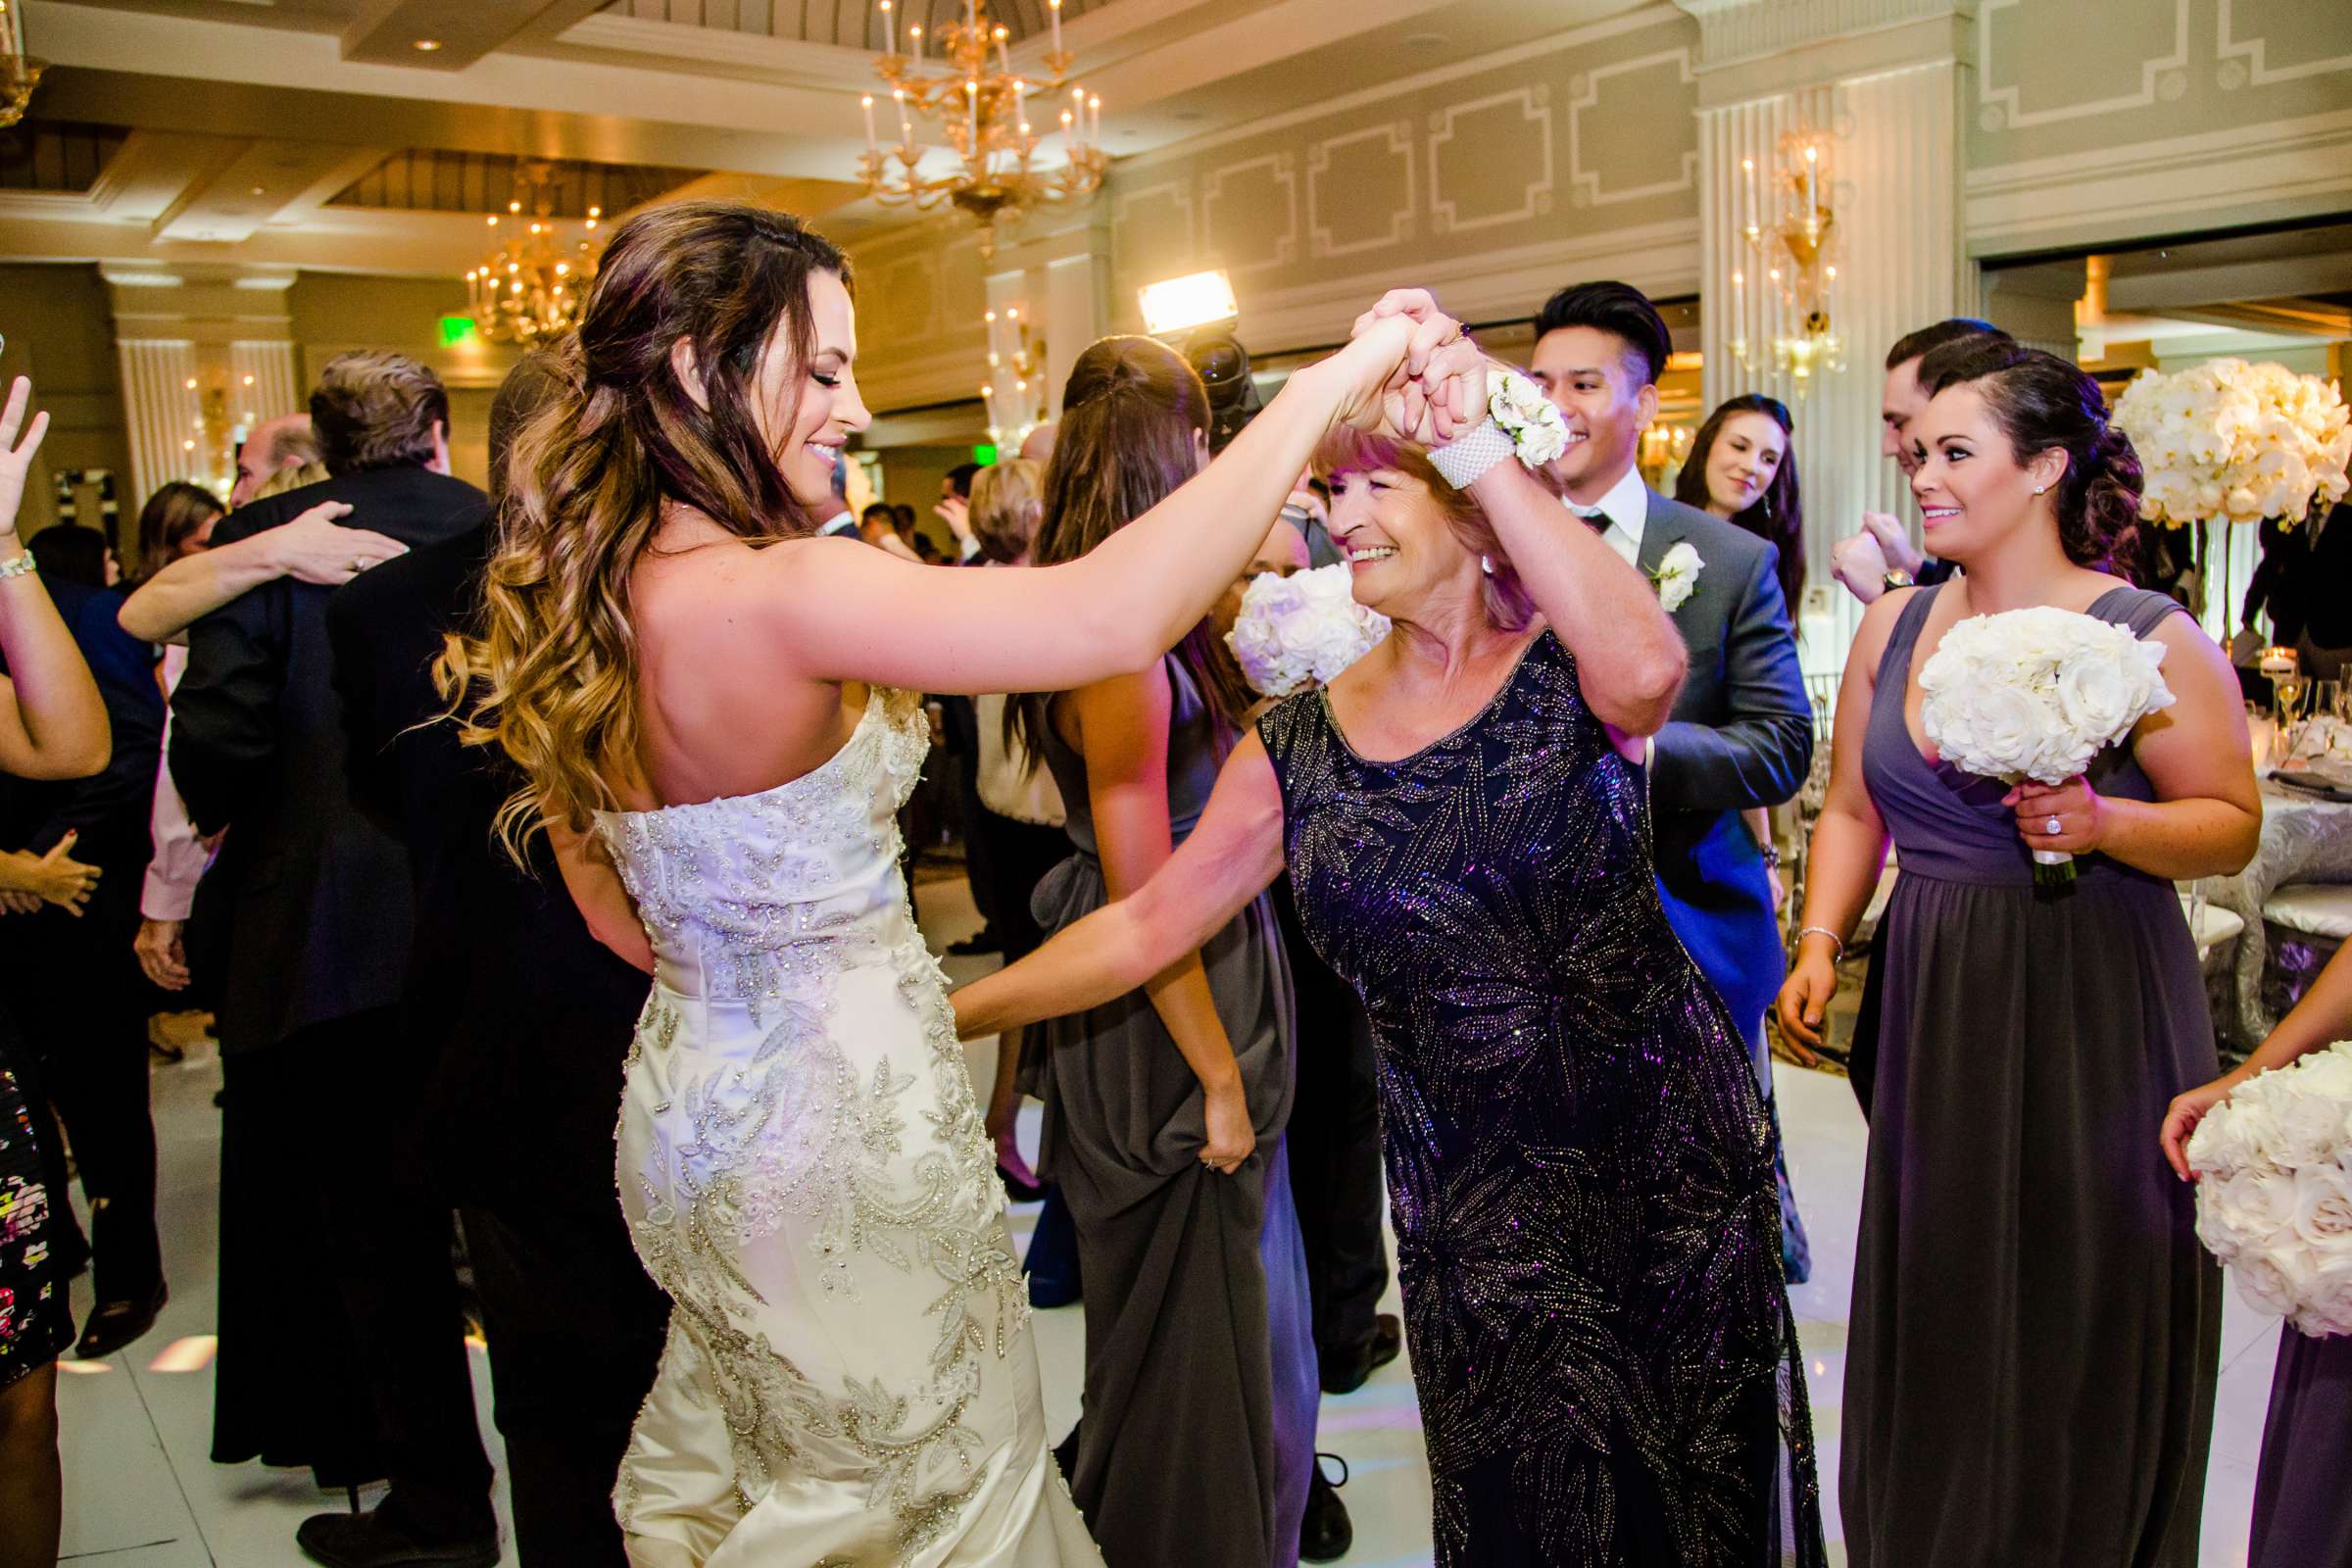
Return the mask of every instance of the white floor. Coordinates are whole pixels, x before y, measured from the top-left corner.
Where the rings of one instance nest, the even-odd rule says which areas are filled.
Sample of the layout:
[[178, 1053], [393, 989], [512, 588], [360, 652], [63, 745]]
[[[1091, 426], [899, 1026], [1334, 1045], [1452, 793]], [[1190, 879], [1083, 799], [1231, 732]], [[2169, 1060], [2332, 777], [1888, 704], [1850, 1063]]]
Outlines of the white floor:
[[[155, 1332], [125, 1352], [97, 1363], [68, 1363], [60, 1386], [68, 1496], [63, 1561], [114, 1568], [270, 1568], [304, 1562], [291, 1538], [304, 1515], [343, 1503], [311, 1488], [307, 1475], [209, 1463], [218, 1115], [211, 1102], [219, 1083], [218, 1061], [194, 1061], [156, 1072], [155, 1112], [162, 1149], [162, 1213], [173, 1298]], [[1792, 1293], [1812, 1376], [1813, 1409], [1833, 1533], [1840, 1385], [1864, 1131], [1844, 1080], [1784, 1067], [1779, 1091], [1796, 1189], [1814, 1245], [1815, 1278]], [[1357, 1530], [1352, 1568], [1415, 1568], [1430, 1561], [1429, 1488], [1410, 1378], [1399, 1361], [1352, 1396], [1325, 1399], [1319, 1447], [1346, 1455], [1354, 1478], [1344, 1494]], [[2255, 1464], [2279, 1326], [2245, 1309], [2232, 1292], [2226, 1326], [2218, 1423], [2209, 1476], [2202, 1562], [2212, 1568], [2243, 1568]], [[1077, 1415], [1083, 1333], [1079, 1308], [1037, 1313], [1036, 1328], [1053, 1434], [1058, 1436]], [[925, 926], [939, 942], [969, 931], [974, 919], [961, 883], [923, 887]], [[494, 1461], [502, 1458], [490, 1420], [486, 1363], [476, 1348], [477, 1394]], [[972, 1049], [972, 1070], [984, 1085], [993, 1064], [993, 1046]], [[1015, 1209], [1014, 1227], [1024, 1248], [1035, 1209]], [[995, 960], [949, 960], [958, 979]], [[76, 1319], [89, 1302], [77, 1289]]]

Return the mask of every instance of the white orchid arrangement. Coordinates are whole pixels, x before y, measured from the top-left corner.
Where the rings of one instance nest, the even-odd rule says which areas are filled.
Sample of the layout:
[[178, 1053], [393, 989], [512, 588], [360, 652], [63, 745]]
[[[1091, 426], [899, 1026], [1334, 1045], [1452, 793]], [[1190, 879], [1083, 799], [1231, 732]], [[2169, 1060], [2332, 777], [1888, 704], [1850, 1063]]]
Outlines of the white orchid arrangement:
[[1661, 608], [1670, 613], [1678, 610], [1693, 590], [1705, 564], [1692, 545], [1686, 541], [1676, 544], [1668, 550], [1650, 578], [1659, 595]]
[[1344, 563], [1285, 576], [1269, 572], [1254, 577], [1244, 592], [1241, 613], [1226, 640], [1251, 686], [1265, 696], [1284, 697], [1310, 683], [1328, 683], [1390, 633], [1390, 619], [1354, 601], [1350, 568]]
[[2315, 375], [2297, 374], [2277, 364], [2221, 359], [2176, 372], [2143, 371], [2129, 384], [2116, 402], [2112, 420], [2131, 437], [2143, 467], [2141, 518], [2175, 527], [2225, 517], [2233, 522], [2302, 519], [2318, 504], [2331, 505], [2346, 495], [2352, 456], [2352, 415], [2334, 384]]
[[[2053, 607], [2034, 607], [1963, 619], [1949, 629], [1921, 672], [1924, 729], [1939, 757], [1966, 772], [2015, 785], [2028, 779], [2054, 787], [2083, 774], [2099, 752], [2123, 738], [2146, 715], [2172, 706], [2176, 700], [2161, 676], [2165, 647], [2090, 615]], [[2036, 881], [2065, 882], [2075, 874], [2070, 854], [2036, 850]]]
[[2243, 1298], [2263, 1310], [2285, 1315], [2300, 1332], [2314, 1336], [2352, 1334], [2352, 1042], [2340, 1042], [2245, 1081], [2201, 1120], [2186, 1147], [2188, 1164], [2198, 1174], [2197, 1228], [2200, 1241], [2231, 1270]]

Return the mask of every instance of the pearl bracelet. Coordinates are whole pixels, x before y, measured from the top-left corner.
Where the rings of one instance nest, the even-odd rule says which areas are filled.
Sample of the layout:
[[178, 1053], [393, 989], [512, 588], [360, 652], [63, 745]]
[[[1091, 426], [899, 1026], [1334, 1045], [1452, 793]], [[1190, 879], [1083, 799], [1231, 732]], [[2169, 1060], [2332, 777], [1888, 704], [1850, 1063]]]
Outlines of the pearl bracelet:
[[27, 546], [21, 546], [21, 553], [16, 559], [0, 564], [0, 581], [31, 573], [37, 568], [31, 549]]

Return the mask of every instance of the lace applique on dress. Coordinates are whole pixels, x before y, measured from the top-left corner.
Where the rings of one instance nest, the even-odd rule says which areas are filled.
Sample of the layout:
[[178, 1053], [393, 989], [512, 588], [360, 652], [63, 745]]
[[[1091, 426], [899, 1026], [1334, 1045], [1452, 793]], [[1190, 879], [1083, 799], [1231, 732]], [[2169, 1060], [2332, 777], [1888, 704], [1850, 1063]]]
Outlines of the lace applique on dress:
[[[850, 742], [811, 774], [760, 795], [599, 819], [602, 833], [655, 942], [660, 978], [638, 1031], [620, 1135], [619, 1190], [642, 1261], [676, 1303], [672, 1331], [690, 1342], [701, 1370], [686, 1392], [721, 1418], [735, 1512], [750, 1516], [773, 1485], [791, 1476], [803, 1506], [809, 1478], [854, 1478], [858, 1505], [883, 1519], [898, 1562], [951, 1533], [981, 1488], [987, 1452], [1006, 1440], [1008, 1354], [1027, 1319], [1026, 1296], [1004, 1230], [1001, 1190], [939, 967], [920, 940], [900, 874], [896, 811], [916, 784], [929, 736], [919, 698], [876, 692]], [[650, 1403], [618, 1493], [626, 1527], [656, 1530], [641, 1471], [681, 1439], [645, 1440], [659, 1400]]]

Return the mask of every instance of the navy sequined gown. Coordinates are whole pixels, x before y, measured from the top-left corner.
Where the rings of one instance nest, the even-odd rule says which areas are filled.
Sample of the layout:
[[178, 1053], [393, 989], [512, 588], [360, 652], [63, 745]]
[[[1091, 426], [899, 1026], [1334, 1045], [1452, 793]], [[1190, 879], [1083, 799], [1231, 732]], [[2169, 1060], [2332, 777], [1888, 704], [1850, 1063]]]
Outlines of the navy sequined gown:
[[1385, 1155], [1411, 1355], [1433, 1477], [1437, 1563], [1454, 1568], [1699, 1568], [1824, 1561], [1809, 1425], [1782, 1269], [1771, 1132], [1741, 1040], [1666, 922], [1650, 869], [1646, 784], [1581, 700], [1573, 656], [1544, 631], [1480, 716], [1409, 758], [1375, 763], [1350, 750], [1320, 692], [1296, 696], [1264, 716], [1259, 729], [1282, 785], [1288, 863], [1302, 923], [1317, 952], [1362, 995], [1376, 1032]]

